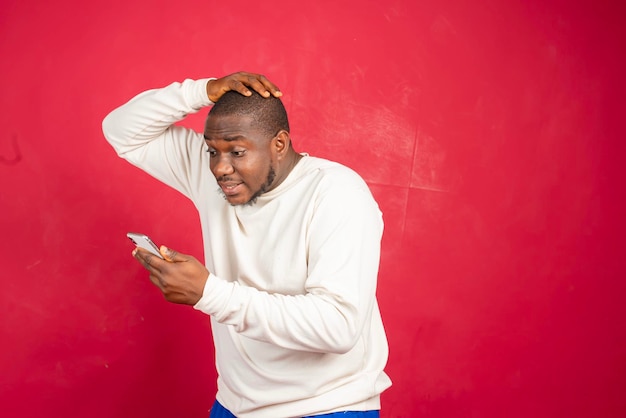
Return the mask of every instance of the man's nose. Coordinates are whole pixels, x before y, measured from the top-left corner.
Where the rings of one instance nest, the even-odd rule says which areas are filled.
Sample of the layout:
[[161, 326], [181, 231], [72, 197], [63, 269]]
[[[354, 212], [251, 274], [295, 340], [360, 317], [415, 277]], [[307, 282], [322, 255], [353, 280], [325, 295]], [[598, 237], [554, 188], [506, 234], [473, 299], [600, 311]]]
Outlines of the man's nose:
[[212, 162], [212, 171], [215, 177], [218, 178], [222, 176], [232, 174], [234, 170], [229, 158], [226, 156], [215, 156]]

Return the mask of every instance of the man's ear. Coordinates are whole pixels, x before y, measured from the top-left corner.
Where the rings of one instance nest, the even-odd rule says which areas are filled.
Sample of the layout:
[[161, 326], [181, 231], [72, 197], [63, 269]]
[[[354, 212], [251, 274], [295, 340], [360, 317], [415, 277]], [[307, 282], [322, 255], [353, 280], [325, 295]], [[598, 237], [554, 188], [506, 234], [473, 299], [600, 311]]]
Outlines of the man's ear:
[[276, 153], [278, 158], [281, 159], [285, 157], [290, 147], [291, 138], [290, 137], [289, 132], [285, 131], [286, 130], [281, 130], [274, 138], [274, 149]]

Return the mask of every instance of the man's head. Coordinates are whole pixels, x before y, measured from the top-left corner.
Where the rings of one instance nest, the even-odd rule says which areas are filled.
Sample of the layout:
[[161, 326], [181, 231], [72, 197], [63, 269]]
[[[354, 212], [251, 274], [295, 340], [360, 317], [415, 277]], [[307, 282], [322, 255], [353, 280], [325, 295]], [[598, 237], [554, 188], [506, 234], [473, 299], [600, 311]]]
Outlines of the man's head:
[[290, 144], [289, 127], [286, 111], [280, 99], [274, 97], [264, 98], [254, 91], [251, 96], [244, 96], [232, 90], [223, 95], [211, 109], [206, 119], [204, 135], [210, 157], [210, 167], [225, 197], [231, 205], [250, 204], [255, 202], [257, 197], [265, 192], [273, 189], [285, 179], [299, 158]]
[[209, 113], [209, 116], [251, 116], [254, 120], [254, 127], [271, 138], [280, 130], [290, 131], [287, 114], [282, 102], [279, 98], [272, 96], [265, 98], [253, 90], [251, 96], [246, 96], [234, 91], [229, 91], [223, 94], [219, 100], [214, 104]]

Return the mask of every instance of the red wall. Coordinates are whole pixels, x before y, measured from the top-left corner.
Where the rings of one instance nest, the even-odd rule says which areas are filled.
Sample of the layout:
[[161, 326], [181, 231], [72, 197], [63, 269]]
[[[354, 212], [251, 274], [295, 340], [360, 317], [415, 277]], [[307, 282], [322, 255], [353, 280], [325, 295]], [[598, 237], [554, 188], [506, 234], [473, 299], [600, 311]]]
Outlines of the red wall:
[[[383, 395], [383, 417], [626, 417], [625, 236], [624, 140], [617, 122], [624, 116], [624, 34], [620, 2], [497, 1], [469, 2], [451, 0], [327, 1], [78, 1], [36, 2], [4, 0], [0, 7], [0, 120], [4, 133], [0, 140], [1, 280], [0, 305], [0, 403], [4, 417], [206, 417], [215, 391], [212, 345], [208, 318], [189, 308], [166, 303], [131, 257], [126, 230], [141, 230], [175, 249], [202, 256], [197, 216], [189, 202], [117, 158], [101, 136], [100, 123], [107, 112], [141, 90], [189, 77], [221, 76], [241, 69], [264, 73], [284, 90], [297, 150], [340, 161], [357, 170], [368, 181], [385, 214], [386, 228], [378, 294], [392, 349], [388, 369], [395, 385]], [[203, 115], [189, 119], [188, 124], [201, 130]]]

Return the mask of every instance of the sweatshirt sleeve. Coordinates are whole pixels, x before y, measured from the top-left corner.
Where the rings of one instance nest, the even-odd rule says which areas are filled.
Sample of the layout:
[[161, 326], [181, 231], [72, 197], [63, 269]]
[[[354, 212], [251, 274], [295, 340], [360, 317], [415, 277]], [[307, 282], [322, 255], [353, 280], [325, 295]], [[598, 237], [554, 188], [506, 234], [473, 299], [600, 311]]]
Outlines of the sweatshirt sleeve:
[[375, 297], [383, 226], [382, 215], [364, 182], [345, 181], [334, 178], [326, 192], [315, 202], [316, 212], [308, 228], [308, 276], [305, 283], [305, 293], [301, 295], [288, 295], [271, 293], [224, 280], [214, 275], [209, 276], [201, 299], [194, 307], [212, 316], [220, 323], [233, 326], [236, 331], [247, 337], [292, 350], [326, 353], [345, 353], [351, 350], [363, 336], [364, 329], [376, 307]]
[[202, 134], [174, 124], [190, 114], [212, 104], [206, 95], [206, 84], [210, 79], [193, 80], [187, 79], [181, 83], [175, 82], [163, 88], [150, 90], [141, 93], [106, 116], [102, 124], [104, 136], [119, 156], [166, 184], [176, 189], [191, 199], [199, 185], [194, 183], [201, 179], [199, 175], [206, 157], [202, 151], [204, 143]]

